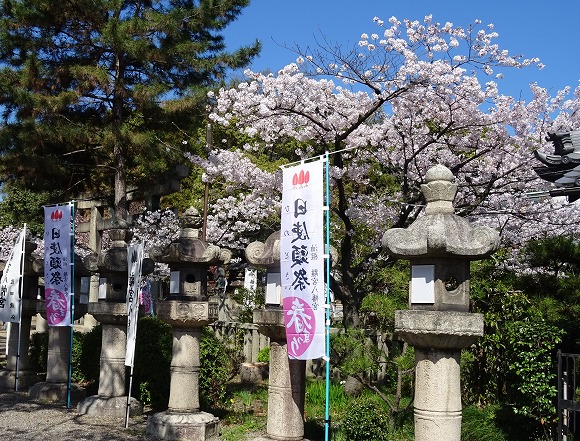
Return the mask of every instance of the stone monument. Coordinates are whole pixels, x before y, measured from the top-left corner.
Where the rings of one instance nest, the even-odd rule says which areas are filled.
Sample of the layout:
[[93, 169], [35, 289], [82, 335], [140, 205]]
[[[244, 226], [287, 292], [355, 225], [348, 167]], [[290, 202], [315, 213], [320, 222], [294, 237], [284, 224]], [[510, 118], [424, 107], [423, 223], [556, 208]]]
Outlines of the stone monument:
[[153, 257], [157, 260], [169, 264], [171, 272], [170, 293], [168, 299], [158, 303], [157, 314], [159, 318], [172, 326], [173, 334], [173, 347], [170, 376], [170, 397], [167, 411], [155, 414], [147, 420], [147, 433], [163, 440], [201, 441], [219, 438], [219, 419], [209, 413], [200, 411], [199, 392], [200, 348], [201, 332], [203, 327], [218, 319], [218, 303], [209, 303], [207, 289], [207, 270], [209, 266], [227, 263], [231, 256], [230, 252], [201, 240], [201, 218], [195, 208], [189, 208], [182, 218], [182, 226], [179, 239]]
[[411, 276], [409, 310], [395, 311], [395, 333], [415, 347], [416, 363], [416, 376], [414, 406], [415, 436], [416, 441], [438, 440], [459, 441], [461, 437], [461, 418], [460, 359], [461, 349], [469, 347], [479, 337], [483, 335], [483, 315], [469, 313], [469, 269], [470, 261], [484, 258], [494, 252], [499, 245], [499, 234], [491, 228], [473, 226], [465, 219], [454, 214], [453, 202], [457, 189], [452, 172], [441, 164], [428, 170], [421, 190], [427, 202], [424, 216], [420, 217], [406, 229], [394, 228], [383, 234], [382, 245], [388, 254], [411, 261]]

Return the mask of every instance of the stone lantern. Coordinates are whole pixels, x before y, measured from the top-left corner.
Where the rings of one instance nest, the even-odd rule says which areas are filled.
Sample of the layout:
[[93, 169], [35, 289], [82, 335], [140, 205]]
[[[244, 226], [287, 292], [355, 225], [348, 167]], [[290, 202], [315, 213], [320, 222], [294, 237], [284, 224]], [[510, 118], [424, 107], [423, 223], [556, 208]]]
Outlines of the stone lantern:
[[201, 240], [201, 230], [202, 221], [196, 209], [190, 208], [185, 213], [181, 222], [182, 226], [179, 239], [169, 245], [167, 249], [155, 256], [156, 260], [169, 264], [171, 273], [170, 294], [167, 300], [157, 303], [157, 317], [172, 326], [173, 334], [173, 349], [171, 365], [170, 393], [168, 411], [155, 414], [148, 419], [147, 433], [165, 440], [199, 440], [216, 439], [219, 435], [219, 419], [209, 413], [200, 411], [199, 395], [200, 344], [202, 328], [218, 319], [218, 303], [209, 303], [207, 289], [207, 270], [209, 266], [227, 263], [231, 256], [230, 252]]
[[397, 228], [386, 231], [381, 243], [388, 254], [409, 260], [411, 264], [411, 276], [409, 310], [395, 312], [395, 333], [415, 347], [416, 363], [416, 376], [414, 406], [415, 436], [416, 441], [436, 440], [459, 441], [461, 436], [460, 354], [462, 348], [467, 348], [483, 335], [483, 315], [469, 313], [469, 261], [485, 258], [495, 251], [499, 245], [499, 233], [490, 228], [473, 226], [465, 219], [454, 214], [453, 202], [457, 189], [452, 172], [440, 164], [428, 170], [421, 190], [427, 202], [425, 214], [405, 229]]
[[[32, 254], [38, 246], [26, 239], [24, 249], [24, 268], [22, 286], [22, 311], [20, 323], [10, 323], [10, 331], [8, 335], [6, 365], [4, 369], [0, 370], [0, 389], [14, 389], [18, 381], [18, 389], [26, 389], [40, 381], [40, 379], [30, 365], [29, 352], [32, 317], [37, 315], [38, 275], [33, 266], [34, 258]], [[20, 334], [20, 348], [19, 345], [19, 332]]]
[[259, 242], [252, 242], [245, 250], [246, 260], [252, 265], [267, 270], [267, 282], [265, 308], [254, 310], [253, 320], [258, 326], [259, 332], [270, 338], [270, 359], [268, 397], [267, 436], [258, 438], [253, 441], [272, 440], [299, 441], [303, 439], [304, 433], [304, 420], [305, 382], [306, 360], [289, 359], [287, 351], [286, 332], [283, 310], [281, 304], [280, 261], [280, 230], [269, 236], [265, 243]]
[[[88, 313], [93, 315], [97, 321], [102, 324], [102, 338], [98, 395], [88, 397], [78, 404], [79, 413], [98, 416], [108, 416], [125, 417], [127, 398], [125, 386], [126, 371], [125, 360], [127, 333], [127, 323], [126, 300], [128, 281], [128, 264], [127, 247], [132, 235], [129, 230], [120, 228], [109, 230], [109, 236], [112, 241], [111, 248], [99, 254], [94, 253], [84, 258], [83, 263], [89, 271], [100, 274], [99, 298], [97, 302], [88, 302]], [[146, 275], [152, 272], [154, 268], [154, 262], [148, 258], [144, 258], [142, 268], [142, 275]], [[131, 397], [130, 414], [135, 415], [142, 413], [142, 404], [135, 399]]]

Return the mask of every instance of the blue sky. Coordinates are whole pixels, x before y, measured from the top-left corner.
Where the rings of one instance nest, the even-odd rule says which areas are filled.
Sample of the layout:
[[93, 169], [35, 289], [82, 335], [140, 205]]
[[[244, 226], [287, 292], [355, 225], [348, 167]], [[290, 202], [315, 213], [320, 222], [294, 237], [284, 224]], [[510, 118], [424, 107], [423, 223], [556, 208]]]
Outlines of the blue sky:
[[393, 1], [383, 0], [332, 1], [328, 0], [251, 0], [250, 6], [245, 8], [238, 20], [227, 27], [225, 34], [228, 48], [232, 49], [259, 39], [263, 45], [262, 53], [250, 68], [256, 71], [269, 70], [274, 71], [296, 60], [296, 54], [281, 46], [302, 46], [315, 45], [315, 36], [319, 39], [323, 35], [332, 41], [347, 47], [357, 44], [362, 33], [373, 34], [380, 29], [372, 20], [375, 15], [386, 22], [392, 15], [401, 20], [405, 18], [422, 21], [425, 15], [432, 14], [433, 20], [441, 23], [450, 22], [457, 26], [466, 27], [476, 19], [482, 20], [482, 24], [493, 23], [499, 36], [496, 42], [513, 54], [524, 54], [527, 58], [538, 57], [546, 67], [540, 71], [535, 67], [519, 70], [511, 69], [505, 72], [505, 78], [497, 81], [501, 93], [529, 99], [529, 83], [534, 82], [549, 89], [552, 94], [567, 85], [574, 87], [580, 83], [580, 1], [576, 0], [513, 0], [477, 2], [465, 0], [441, 0], [437, 2], [422, 0]]

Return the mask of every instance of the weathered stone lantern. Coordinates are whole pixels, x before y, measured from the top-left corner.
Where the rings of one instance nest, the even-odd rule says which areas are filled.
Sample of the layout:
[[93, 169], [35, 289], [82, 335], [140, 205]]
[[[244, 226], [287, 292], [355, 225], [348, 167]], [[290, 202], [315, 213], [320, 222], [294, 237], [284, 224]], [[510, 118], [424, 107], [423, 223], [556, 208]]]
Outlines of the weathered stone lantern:
[[[41, 380], [30, 365], [29, 352], [32, 317], [37, 314], [38, 276], [33, 267], [34, 258], [32, 253], [38, 246], [26, 239], [24, 254], [24, 267], [22, 291], [22, 311], [20, 323], [10, 323], [10, 331], [8, 336], [6, 365], [4, 369], [0, 370], [0, 389], [14, 389], [18, 382], [18, 389], [26, 389]], [[19, 331], [20, 333], [20, 348], [19, 345]]]
[[[125, 379], [126, 375], [125, 358], [127, 335], [127, 322], [126, 299], [128, 280], [128, 272], [127, 245], [133, 235], [126, 229], [110, 229], [109, 236], [112, 241], [110, 249], [99, 254], [94, 253], [84, 258], [83, 262], [89, 271], [99, 273], [101, 280], [99, 288], [99, 298], [97, 302], [88, 302], [88, 313], [93, 315], [97, 321], [102, 324], [102, 339], [98, 395], [88, 397], [78, 404], [79, 413], [98, 416], [103, 415], [121, 417], [125, 416], [127, 400]], [[144, 258], [142, 268], [142, 275], [146, 275], [152, 272], [154, 268], [154, 263], [152, 259]], [[131, 397], [130, 414], [135, 415], [142, 413], [142, 404], [137, 400]]]
[[217, 438], [219, 434], [219, 419], [209, 413], [200, 411], [199, 395], [200, 344], [202, 327], [218, 319], [218, 303], [209, 303], [207, 289], [207, 270], [209, 266], [227, 263], [231, 256], [230, 252], [201, 240], [201, 218], [195, 208], [189, 208], [184, 215], [179, 239], [169, 245], [167, 249], [155, 256], [156, 260], [169, 264], [171, 272], [170, 294], [168, 299], [157, 304], [157, 316], [173, 327], [173, 354], [171, 364], [170, 394], [168, 410], [154, 415], [148, 419], [147, 433], [165, 440], [191, 440], [199, 441]]
[[499, 235], [495, 230], [485, 227], [474, 227], [465, 219], [455, 215], [452, 203], [457, 191], [452, 172], [441, 164], [429, 169], [426, 175], [426, 183], [420, 187], [427, 202], [425, 214], [406, 229], [395, 228], [385, 232], [382, 241], [384, 249], [393, 256], [409, 260], [411, 264], [411, 276], [409, 310], [395, 312], [395, 333], [415, 347], [416, 363], [416, 377], [414, 407], [415, 437], [417, 441], [435, 440], [460, 441], [461, 433], [460, 353], [462, 348], [467, 348], [479, 337], [483, 335], [483, 315], [469, 313], [469, 261], [483, 258], [494, 252], [499, 244]]
[[304, 420], [305, 382], [306, 360], [289, 359], [287, 351], [286, 332], [284, 320], [284, 314], [281, 304], [280, 267], [280, 230], [269, 236], [265, 243], [259, 242], [252, 242], [245, 250], [246, 259], [251, 265], [267, 270], [267, 283], [265, 308], [254, 310], [253, 320], [258, 326], [259, 332], [270, 338], [270, 361], [268, 395], [267, 435], [254, 441], [269, 440], [302, 440], [304, 435]]

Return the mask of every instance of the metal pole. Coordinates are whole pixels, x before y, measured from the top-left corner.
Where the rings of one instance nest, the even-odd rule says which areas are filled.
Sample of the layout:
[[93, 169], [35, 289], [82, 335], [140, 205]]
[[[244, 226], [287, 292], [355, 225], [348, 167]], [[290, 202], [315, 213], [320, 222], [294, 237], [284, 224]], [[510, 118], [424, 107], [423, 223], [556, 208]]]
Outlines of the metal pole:
[[128, 428], [130, 409], [130, 405], [132, 389], [133, 377], [134, 364], [132, 362], [130, 369], [129, 388], [127, 396], [126, 408], [125, 419], [125, 428]]
[[330, 243], [330, 196], [329, 173], [329, 160], [327, 151], [325, 158], [325, 187], [326, 197], [325, 201], [326, 227], [326, 252], [327, 256], [326, 261], [326, 355], [325, 359], [326, 363], [325, 402], [325, 441], [330, 441], [330, 396], [330, 328], [331, 310], [330, 287], [330, 270], [331, 266]]
[[26, 238], [26, 222], [23, 228], [23, 240], [21, 246], [20, 270], [19, 289], [19, 294], [20, 298], [18, 330], [17, 349], [15, 379], [15, 392], [18, 392], [19, 374], [20, 351], [21, 343], [22, 314], [23, 292], [23, 284], [24, 262], [25, 256], [24, 254]]
[[[202, 240], [206, 242], [207, 222], [208, 209], [209, 189], [209, 183], [205, 181], [204, 202], [203, 215], [202, 236]], [[212, 140], [212, 129], [211, 124], [207, 124], [206, 129], [206, 151], [208, 154], [211, 150]]]
[[74, 227], [74, 218], [75, 214], [74, 205], [74, 200], [69, 203], [70, 209], [70, 244], [71, 250], [70, 254], [71, 258], [70, 267], [71, 267], [70, 286], [70, 293], [69, 297], [70, 307], [70, 344], [69, 363], [67, 389], [67, 409], [70, 409], [71, 401], [72, 377], [73, 355], [74, 325], [74, 315], [75, 311], [74, 304], [74, 275], [75, 271], [74, 252], [74, 236], [75, 232]]

